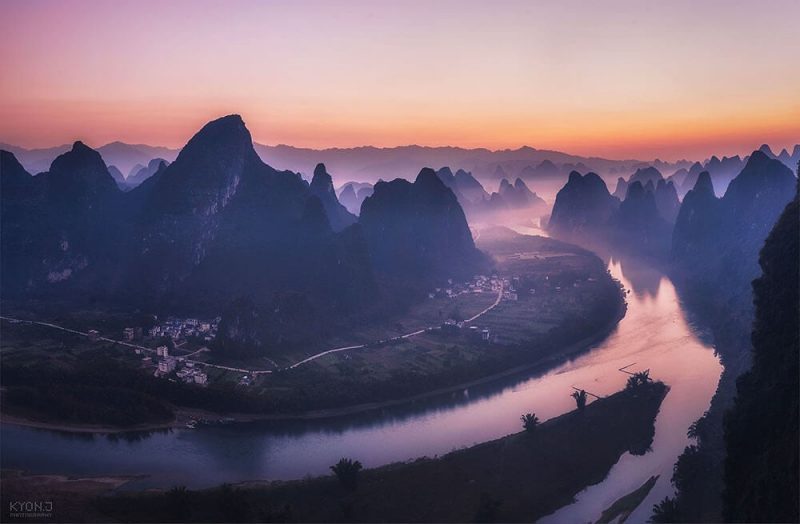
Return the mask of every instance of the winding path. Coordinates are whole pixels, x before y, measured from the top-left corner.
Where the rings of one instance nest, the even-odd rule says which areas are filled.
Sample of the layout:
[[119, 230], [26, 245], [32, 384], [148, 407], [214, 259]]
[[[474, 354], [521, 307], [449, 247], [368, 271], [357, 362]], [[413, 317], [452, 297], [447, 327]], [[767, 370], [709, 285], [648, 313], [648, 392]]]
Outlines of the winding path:
[[[373, 343], [377, 344], [406, 339], [419, 335], [433, 328], [429, 326], [406, 334], [365, 344], [354, 345], [330, 349], [313, 355], [296, 363], [284, 368], [278, 368], [278, 370], [293, 369], [327, 355], [345, 351], [365, 348]], [[90, 337], [89, 333], [75, 330], [47, 322], [19, 319], [0, 315], [0, 319], [16, 323], [34, 324], [83, 336]], [[229, 371], [239, 372], [252, 375], [271, 374], [274, 370], [253, 370], [208, 363], [190, 359], [186, 359], [187, 362]], [[495, 302], [463, 323], [470, 323], [492, 310], [501, 302], [505, 286], [501, 284]], [[105, 337], [97, 337], [98, 340], [114, 343], [151, 353], [155, 353], [154, 349], [143, 346]], [[193, 355], [203, 350], [199, 350], [186, 356]]]
[[[0, 315], [0, 319], [15, 323], [34, 324], [83, 336], [90, 337], [89, 333], [75, 330], [47, 322], [19, 319]], [[270, 370], [250, 370], [225, 366], [203, 362], [191, 359], [187, 359], [184, 361], [196, 364], [212, 367], [220, 369], [240, 372], [254, 374], [266, 374], [273, 372]], [[150, 353], [156, 353], [155, 349], [123, 341], [98, 336], [97, 340], [118, 344]], [[192, 355], [201, 351], [199, 350], [189, 354]]]
[[[363, 344], [336, 348], [327, 350], [311, 356], [288, 367], [288, 369], [293, 369], [299, 366], [327, 355], [344, 351], [364, 348], [371, 344]], [[472, 322], [497, 306], [501, 302], [504, 290], [504, 286], [501, 284], [497, 297], [494, 303], [472, 317], [463, 322], [468, 323]], [[433, 328], [433, 326], [429, 326], [413, 332], [383, 340], [379, 340], [374, 343], [383, 343], [410, 338], [414, 336], [419, 335]]]

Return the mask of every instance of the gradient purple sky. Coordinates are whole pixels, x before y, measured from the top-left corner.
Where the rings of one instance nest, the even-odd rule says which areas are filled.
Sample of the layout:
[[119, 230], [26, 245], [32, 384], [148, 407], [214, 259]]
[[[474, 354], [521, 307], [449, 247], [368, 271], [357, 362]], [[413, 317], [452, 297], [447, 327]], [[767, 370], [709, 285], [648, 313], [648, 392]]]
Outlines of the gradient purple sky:
[[207, 120], [228, 113], [241, 113], [258, 142], [312, 147], [416, 144], [500, 148], [525, 145], [589, 155], [668, 159], [748, 152], [765, 141], [778, 149], [800, 141], [800, 40], [797, 33], [800, 1], [516, 1], [494, 2], [452, 1], [184, 1], [4, 0], [0, 5], [0, 141], [30, 147], [52, 146], [80, 138], [95, 146], [114, 140], [180, 147]]

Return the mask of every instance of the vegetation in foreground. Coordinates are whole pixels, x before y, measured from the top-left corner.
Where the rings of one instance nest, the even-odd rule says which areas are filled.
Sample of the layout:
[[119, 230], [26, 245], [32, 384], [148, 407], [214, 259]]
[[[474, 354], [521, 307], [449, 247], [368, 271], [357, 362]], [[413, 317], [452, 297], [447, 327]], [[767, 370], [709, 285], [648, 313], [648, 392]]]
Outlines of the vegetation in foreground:
[[95, 499], [93, 509], [105, 518], [130, 522], [220, 521], [377, 522], [407, 522], [532, 521], [570, 502], [575, 494], [587, 486], [602, 480], [625, 451], [640, 455], [648, 451], [654, 435], [654, 421], [668, 388], [662, 383], [649, 381], [592, 403], [583, 410], [576, 410], [536, 426], [536, 432], [522, 432], [432, 459], [428, 458], [361, 471], [357, 461], [343, 460], [334, 466], [336, 476], [258, 485], [227, 486], [201, 491], [189, 491], [179, 487], [165, 492], [149, 492], [117, 495]]
[[725, 416], [725, 440], [727, 451], [725, 466], [725, 490], [723, 496], [723, 518], [732, 521], [796, 522], [800, 517], [800, 502], [798, 498], [800, 461], [798, 447], [799, 430], [798, 413], [800, 409], [798, 398], [800, 367], [800, 317], [798, 291], [800, 284], [800, 251], [798, 247], [800, 215], [797, 192], [793, 201], [788, 205], [769, 236], [760, 254], [763, 275], [753, 282], [755, 320], [752, 334], [753, 365], [751, 370], [739, 378], [734, 406]]

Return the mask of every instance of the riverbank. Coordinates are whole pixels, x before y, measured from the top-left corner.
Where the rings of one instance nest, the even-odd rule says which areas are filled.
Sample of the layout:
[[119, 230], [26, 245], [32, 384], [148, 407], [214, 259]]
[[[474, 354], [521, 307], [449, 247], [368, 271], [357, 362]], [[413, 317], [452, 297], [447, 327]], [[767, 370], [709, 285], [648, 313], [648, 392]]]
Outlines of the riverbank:
[[62, 432], [108, 434], [186, 428], [187, 424], [198, 420], [236, 422], [240, 423], [264, 421], [311, 420], [342, 417], [361, 414], [423, 401], [432, 400], [474, 387], [488, 384], [517, 375], [535, 372], [543, 372], [566, 360], [586, 351], [609, 335], [626, 314], [626, 304], [621, 300], [615, 314], [602, 330], [534, 362], [524, 364], [474, 380], [440, 388], [404, 398], [328, 409], [310, 411], [293, 414], [269, 414], [226, 412], [219, 412], [175, 406], [175, 417], [172, 421], [148, 424], [139, 424], [121, 427], [97, 424], [74, 424], [43, 421], [15, 415], [0, 413], [0, 423]]
[[677, 513], [667, 514], [667, 518], [675, 517], [687, 521], [720, 521], [722, 517], [722, 501], [724, 466], [726, 453], [724, 437], [724, 415], [733, 404], [738, 377], [751, 367], [751, 333], [753, 322], [752, 294], [748, 287], [741, 286], [738, 295], [729, 290], [725, 295], [718, 289], [690, 279], [674, 270], [672, 278], [688, 313], [700, 324], [708, 327], [716, 350], [724, 367], [715, 393], [706, 412], [694, 423], [695, 446], [686, 449], [676, 463], [673, 478], [678, 486], [674, 499]]
[[0, 474], [0, 498], [2, 502], [2, 522], [102, 522], [106, 520], [103, 515], [94, 510], [89, 502], [96, 497], [105, 495], [139, 477], [132, 476], [72, 477], [60, 475], [33, 475], [17, 470], [3, 470]]
[[347, 521], [364, 522], [465, 522], [483, 519], [501, 521], [533, 521], [571, 502], [576, 494], [587, 486], [601, 481], [623, 453], [644, 454], [652, 443], [655, 418], [668, 389], [663, 383], [652, 383], [635, 391], [625, 390], [592, 403], [582, 412], [574, 411], [554, 418], [538, 426], [533, 433], [521, 432], [435, 458], [428, 458], [362, 471], [355, 490], [347, 490], [333, 476], [286, 482], [249, 483], [198, 491], [145, 492], [98, 498], [92, 508], [110, 519], [134, 522], [184, 521], [220, 521], [293, 520], [301, 522]]

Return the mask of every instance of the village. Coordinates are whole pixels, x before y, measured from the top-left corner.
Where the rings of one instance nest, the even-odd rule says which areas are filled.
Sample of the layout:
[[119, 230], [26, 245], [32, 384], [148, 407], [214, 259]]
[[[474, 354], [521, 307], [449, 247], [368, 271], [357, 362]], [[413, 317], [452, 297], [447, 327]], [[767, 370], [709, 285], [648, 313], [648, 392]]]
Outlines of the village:
[[454, 336], [461, 334], [461, 330], [465, 328], [469, 340], [475, 341], [492, 342], [492, 331], [487, 327], [482, 327], [475, 325], [468, 325], [484, 313], [498, 304], [502, 300], [518, 300], [518, 296], [512, 284], [513, 279], [492, 274], [491, 276], [481, 275], [475, 275], [472, 280], [461, 284], [448, 280], [448, 288], [437, 288], [429, 295], [429, 299], [445, 296], [449, 298], [453, 298], [466, 294], [475, 294], [490, 293], [497, 294], [497, 301], [486, 310], [480, 312], [471, 318], [461, 318], [461, 313], [452, 314], [439, 326], [430, 330], [439, 330], [443, 335]]
[[110, 340], [133, 348], [136, 355], [140, 355], [143, 368], [150, 370], [154, 377], [203, 386], [208, 385], [208, 375], [204, 368], [210, 364], [190, 358], [210, 351], [206, 344], [212, 342], [216, 336], [220, 320], [219, 316], [210, 320], [202, 320], [194, 318], [186, 318], [168, 317], [165, 321], [158, 323], [146, 330], [140, 326], [123, 328], [121, 332], [121, 340], [114, 340], [101, 337], [99, 332], [93, 328], [88, 331], [89, 341]]
[[[211, 345], [217, 334], [221, 317], [208, 319], [168, 317], [146, 328], [140, 326], [126, 327], [121, 330], [121, 339], [114, 340], [101, 337], [95, 329], [88, 332], [90, 340], [113, 341], [133, 348], [136, 355], [141, 356], [141, 365], [155, 377], [199, 386], [207, 386], [209, 381], [230, 380], [242, 387], [253, 387], [262, 382], [257, 377], [302, 365], [329, 354], [342, 353], [346, 360], [358, 349], [392, 346], [427, 333], [432, 336], [455, 343], [480, 346], [485, 344], [502, 345], [520, 342], [515, 328], [504, 323], [494, 312], [499, 305], [504, 312], [501, 317], [509, 314], [509, 307], [525, 316], [528, 309], [538, 309], [541, 317], [540, 301], [550, 302], [550, 297], [559, 293], [564, 285], [577, 287], [583, 278], [561, 274], [552, 281], [547, 273], [534, 275], [523, 273], [496, 273], [475, 275], [469, 280], [459, 282], [449, 279], [445, 286], [433, 288], [427, 295], [430, 306], [423, 306], [414, 316], [411, 324], [411, 315], [401, 323], [405, 331], [398, 331], [396, 326], [367, 328], [357, 335], [364, 342], [345, 344], [333, 349], [319, 348], [318, 352], [299, 360], [284, 359], [279, 363], [265, 357], [266, 367], [253, 369], [245, 363], [212, 362]], [[527, 300], [538, 294], [543, 296], [529, 305]], [[569, 301], [574, 306], [576, 297], [570, 295]], [[518, 257], [508, 257], [519, 263]], [[594, 278], [587, 278], [588, 283], [594, 282]]]
[[[88, 331], [90, 341], [112, 341], [133, 348], [135, 354], [141, 356], [141, 363], [154, 377], [206, 387], [209, 382], [209, 368], [216, 368], [224, 374], [236, 373], [238, 386], [254, 386], [256, 376], [271, 371], [242, 369], [206, 362], [211, 350], [208, 346], [212, 343], [217, 334], [221, 318], [206, 319], [169, 317], [160, 321], [155, 316], [156, 324], [148, 328], [137, 326], [123, 327], [120, 339], [106, 338], [93, 328]], [[428, 294], [430, 299], [444, 300], [448, 303], [471, 294], [490, 293], [497, 296], [497, 304], [501, 299], [516, 301], [518, 297], [513, 284], [514, 279], [504, 278], [495, 275], [475, 275], [472, 280], [461, 282], [447, 281], [447, 287], [437, 287]], [[468, 324], [486, 311], [485, 310], [469, 318], [448, 318], [440, 325], [428, 325], [424, 331], [440, 331], [444, 334], [467, 333], [472, 341], [491, 342], [490, 329]]]

